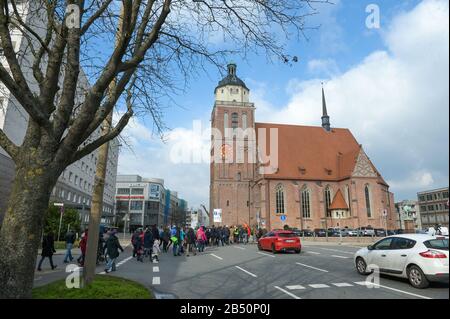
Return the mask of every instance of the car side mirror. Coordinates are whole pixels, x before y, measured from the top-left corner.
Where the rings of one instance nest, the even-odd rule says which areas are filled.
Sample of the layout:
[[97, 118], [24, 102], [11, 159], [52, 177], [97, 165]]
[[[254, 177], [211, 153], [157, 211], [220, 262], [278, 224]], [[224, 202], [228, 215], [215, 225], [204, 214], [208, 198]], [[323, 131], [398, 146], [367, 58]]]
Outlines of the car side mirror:
[[372, 245], [368, 245], [370, 246], [367, 246], [368, 251], [369, 250], [373, 250], [374, 249]]

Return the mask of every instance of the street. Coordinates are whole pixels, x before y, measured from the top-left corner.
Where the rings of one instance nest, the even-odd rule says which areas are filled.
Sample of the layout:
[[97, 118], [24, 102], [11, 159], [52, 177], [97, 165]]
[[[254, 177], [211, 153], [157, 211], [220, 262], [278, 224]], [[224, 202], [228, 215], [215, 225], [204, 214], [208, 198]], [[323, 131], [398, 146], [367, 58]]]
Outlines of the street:
[[[129, 245], [119, 257], [117, 271], [109, 275], [117, 276], [137, 281], [143, 284], [154, 292], [157, 298], [206, 299], [212, 298], [219, 299], [368, 299], [449, 299], [449, 285], [432, 283], [430, 288], [421, 290], [411, 287], [408, 280], [382, 276], [377, 287], [366, 287], [365, 278], [355, 271], [353, 263], [353, 255], [359, 248], [355, 246], [342, 246], [335, 244], [306, 242], [303, 246], [302, 254], [282, 253], [274, 255], [270, 252], [259, 251], [254, 244], [219, 247], [207, 247], [205, 252], [196, 255], [174, 257], [171, 252], [161, 254], [159, 263], [151, 263], [147, 260], [142, 264], [131, 257], [132, 251]], [[54, 259], [59, 268], [53, 271], [49, 270], [48, 260], [43, 266], [43, 272], [35, 272], [35, 287], [66, 276], [62, 261], [63, 255], [55, 255]], [[103, 264], [96, 269], [98, 273], [103, 272]], [[74, 252], [80, 251], [74, 248]]]

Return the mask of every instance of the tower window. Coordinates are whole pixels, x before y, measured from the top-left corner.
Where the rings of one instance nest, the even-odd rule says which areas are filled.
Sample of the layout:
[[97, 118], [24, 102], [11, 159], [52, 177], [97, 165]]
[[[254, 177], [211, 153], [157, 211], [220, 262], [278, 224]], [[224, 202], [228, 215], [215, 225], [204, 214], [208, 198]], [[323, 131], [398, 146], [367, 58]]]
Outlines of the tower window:
[[231, 125], [233, 129], [236, 129], [238, 126], [238, 113], [232, 113], [232, 121]]
[[247, 115], [245, 112], [242, 116], [242, 123], [243, 129], [246, 129], [247, 127]]
[[229, 206], [229, 200], [227, 200], [227, 206]]
[[228, 128], [229, 125], [228, 120], [228, 114], [226, 111], [224, 114], [224, 129]]

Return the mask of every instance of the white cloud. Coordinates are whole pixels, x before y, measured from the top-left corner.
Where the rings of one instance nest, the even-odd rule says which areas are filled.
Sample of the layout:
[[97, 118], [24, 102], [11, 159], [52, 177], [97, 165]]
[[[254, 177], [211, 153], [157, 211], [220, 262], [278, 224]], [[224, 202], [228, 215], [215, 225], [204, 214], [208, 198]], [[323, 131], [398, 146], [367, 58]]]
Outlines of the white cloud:
[[433, 177], [430, 172], [423, 171], [419, 172], [414, 172], [409, 176], [405, 179], [401, 180], [392, 180], [388, 181], [391, 187], [395, 188], [400, 189], [410, 190], [416, 192], [419, 190], [428, 188], [433, 186], [434, 181]]

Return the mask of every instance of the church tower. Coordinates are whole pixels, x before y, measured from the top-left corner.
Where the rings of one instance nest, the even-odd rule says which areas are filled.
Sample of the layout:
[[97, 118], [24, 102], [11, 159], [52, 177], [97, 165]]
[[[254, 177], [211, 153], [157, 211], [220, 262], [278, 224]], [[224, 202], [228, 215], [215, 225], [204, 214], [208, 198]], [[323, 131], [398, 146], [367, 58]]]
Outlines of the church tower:
[[250, 193], [254, 176], [254, 161], [250, 159], [248, 155], [249, 143], [254, 143], [254, 136], [239, 135], [239, 132], [254, 128], [254, 104], [250, 103], [249, 90], [245, 84], [237, 75], [236, 71], [237, 67], [235, 63], [230, 63], [227, 67], [228, 71], [226, 76], [220, 81], [214, 91], [215, 101], [211, 117], [212, 136], [211, 145], [212, 161], [210, 167], [210, 200], [211, 224], [213, 209], [222, 209], [222, 223], [213, 223], [217, 226], [222, 225], [253, 224], [257, 221], [252, 214]]

